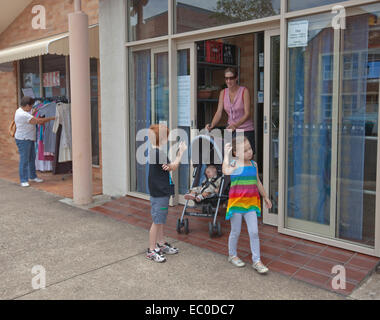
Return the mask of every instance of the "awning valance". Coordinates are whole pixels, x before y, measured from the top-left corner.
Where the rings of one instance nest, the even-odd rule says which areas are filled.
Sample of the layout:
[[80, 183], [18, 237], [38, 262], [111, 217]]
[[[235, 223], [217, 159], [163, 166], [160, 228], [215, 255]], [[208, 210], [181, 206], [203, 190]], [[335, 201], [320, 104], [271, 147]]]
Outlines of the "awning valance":
[[[47, 54], [69, 55], [69, 36], [68, 32], [63, 34], [51, 37], [26, 43], [24, 44], [8, 48], [0, 51], [0, 63], [2, 63], [24, 59]], [[89, 51], [90, 57], [99, 58], [99, 32], [98, 25], [89, 27]]]

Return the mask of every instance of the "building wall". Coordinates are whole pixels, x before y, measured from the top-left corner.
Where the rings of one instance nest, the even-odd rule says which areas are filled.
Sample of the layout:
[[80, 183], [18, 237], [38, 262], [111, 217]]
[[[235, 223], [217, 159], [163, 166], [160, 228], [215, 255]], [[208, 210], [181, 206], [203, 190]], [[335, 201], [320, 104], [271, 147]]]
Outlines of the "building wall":
[[[68, 14], [74, 11], [74, 6], [71, 0], [33, 0], [23, 11], [0, 35], [0, 50], [27, 42], [52, 36], [58, 34], [68, 32]], [[14, 113], [18, 106], [17, 79], [17, 64], [14, 62], [14, 70], [9, 72], [4, 72], [0, 71], [0, 108], [2, 116], [5, 120], [0, 123], [0, 158], [18, 160], [18, 155], [17, 148], [13, 139], [8, 134], [8, 128], [9, 124], [14, 117]], [[46, 30], [34, 30], [31, 25], [33, 17], [32, 11], [33, 5], [43, 5], [46, 10]], [[87, 0], [82, 2], [82, 10], [88, 14], [89, 18], [89, 25], [98, 24], [98, 0]], [[101, 140], [99, 135], [99, 147], [101, 151]], [[100, 110], [100, 98], [98, 106]]]
[[7, 159], [18, 160], [18, 155], [17, 148], [15, 142], [13, 138], [9, 136], [8, 131], [9, 125], [14, 116], [14, 112], [16, 111], [17, 107], [17, 70], [16, 63], [13, 63], [13, 70], [5, 72], [0, 71], [0, 108], [2, 117], [6, 121], [0, 121], [0, 158]]
[[[0, 34], [0, 50], [15, 45], [47, 37], [66, 32], [68, 32], [68, 14], [74, 11], [74, 4], [69, 0], [33, 0], [13, 22], [8, 27], [5, 31]], [[45, 7], [46, 13], [46, 30], [37, 30], [33, 29], [31, 24], [34, 16], [31, 9], [36, 5], [41, 5]], [[87, 0], [82, 2], [82, 10], [89, 15], [89, 24], [92, 25], [98, 23], [98, 0]]]
[[[117, 196], [126, 194], [128, 178], [127, 173], [127, 161], [129, 154], [127, 147], [127, 134], [129, 127], [127, 120], [127, 112], [125, 92], [127, 87], [125, 76], [126, 64], [126, 52], [125, 48], [126, 30], [120, 27], [125, 25], [125, 9], [124, 0], [99, 0], [99, 25], [100, 55], [101, 93], [102, 106], [101, 115], [101, 120], [102, 128], [101, 132], [102, 148], [102, 175], [103, 193], [109, 195]], [[112, 37], [108, 36], [112, 33]]]

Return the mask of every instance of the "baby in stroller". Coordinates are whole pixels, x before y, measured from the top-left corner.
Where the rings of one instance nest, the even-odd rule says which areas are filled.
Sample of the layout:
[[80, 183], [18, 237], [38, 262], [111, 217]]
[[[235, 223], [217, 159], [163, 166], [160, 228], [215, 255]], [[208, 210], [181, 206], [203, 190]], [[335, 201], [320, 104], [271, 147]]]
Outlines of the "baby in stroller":
[[195, 200], [196, 202], [200, 202], [205, 199], [215, 196], [219, 192], [219, 188], [221, 183], [221, 176], [218, 176], [218, 171], [215, 165], [208, 165], [205, 170], [205, 174], [207, 179], [199, 186], [193, 188], [183, 197], [187, 200]]

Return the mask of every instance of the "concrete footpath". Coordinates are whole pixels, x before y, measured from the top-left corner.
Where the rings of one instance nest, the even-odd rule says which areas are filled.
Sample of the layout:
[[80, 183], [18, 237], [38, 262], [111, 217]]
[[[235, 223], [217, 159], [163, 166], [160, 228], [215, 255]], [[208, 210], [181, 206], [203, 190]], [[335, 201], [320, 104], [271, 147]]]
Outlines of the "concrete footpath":
[[[0, 180], [0, 299], [132, 299], [136, 300], [145, 299], [241, 299], [245, 300], [264, 299], [345, 299], [344, 297], [296, 280], [290, 280], [286, 277], [274, 272], [261, 276], [248, 266], [238, 269], [227, 262], [225, 256], [177, 240], [167, 239], [180, 249], [180, 254], [168, 257], [168, 262], [161, 264], [146, 260], [144, 253], [148, 240], [148, 231], [87, 210], [74, 207], [60, 201], [61, 197], [31, 188], [22, 188], [17, 184]], [[374, 273], [364, 285], [353, 293], [348, 299], [380, 299], [380, 276]], [[33, 277], [41, 276], [41, 273], [33, 274], [32, 267], [40, 265], [46, 270], [46, 288], [35, 290], [32, 286]]]

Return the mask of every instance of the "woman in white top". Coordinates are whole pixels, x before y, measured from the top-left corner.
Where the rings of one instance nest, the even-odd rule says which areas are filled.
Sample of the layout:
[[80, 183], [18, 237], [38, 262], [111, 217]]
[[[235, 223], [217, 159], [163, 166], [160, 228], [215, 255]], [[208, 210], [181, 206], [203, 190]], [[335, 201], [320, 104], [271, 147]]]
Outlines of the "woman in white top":
[[55, 119], [55, 117], [45, 118], [36, 118], [31, 113], [34, 102], [33, 98], [29, 97], [23, 97], [21, 101], [21, 107], [17, 109], [14, 120], [16, 125], [15, 139], [18, 149], [20, 157], [19, 168], [20, 181], [22, 187], [28, 187], [29, 185], [28, 180], [38, 182], [42, 182], [43, 180], [38, 178], [36, 174], [35, 163], [35, 145], [34, 145], [36, 138], [36, 124], [42, 125], [47, 122]]

